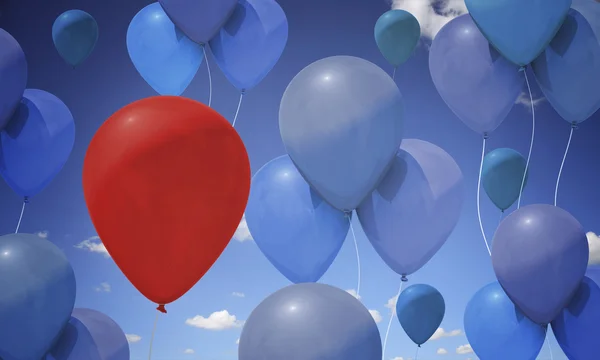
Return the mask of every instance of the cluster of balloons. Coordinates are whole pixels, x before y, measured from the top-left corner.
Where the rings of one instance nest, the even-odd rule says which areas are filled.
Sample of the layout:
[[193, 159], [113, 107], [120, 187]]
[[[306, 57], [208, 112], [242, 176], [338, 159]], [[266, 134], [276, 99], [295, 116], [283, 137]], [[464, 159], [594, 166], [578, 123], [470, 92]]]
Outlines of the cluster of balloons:
[[31, 234], [8, 234], [0, 237], [0, 282], [3, 287], [3, 294], [0, 298], [0, 358], [7, 360], [28, 360], [33, 359], [56, 360], [129, 360], [129, 348], [125, 334], [113, 320], [104, 314], [90, 309], [74, 309], [76, 293], [76, 284], [74, 272], [66, 257], [57, 247], [47, 240]]
[[253, 88], [264, 79], [280, 58], [286, 45], [288, 36], [288, 22], [284, 12], [275, 0], [162, 0], [146, 6], [135, 15], [130, 24], [127, 33], [127, 48], [133, 64], [144, 80], [160, 95], [181, 95], [192, 81], [206, 56], [205, 49], [209, 46], [216, 62], [230, 82], [242, 93]]
[[26, 88], [27, 78], [27, 64], [25, 54], [16, 40], [4, 30], [0, 29], [0, 100], [0, 173], [8, 185], [27, 202], [28, 198], [37, 194], [45, 188], [60, 171], [68, 159], [74, 144], [75, 126], [73, 117], [67, 106], [54, 95], [42, 90]]

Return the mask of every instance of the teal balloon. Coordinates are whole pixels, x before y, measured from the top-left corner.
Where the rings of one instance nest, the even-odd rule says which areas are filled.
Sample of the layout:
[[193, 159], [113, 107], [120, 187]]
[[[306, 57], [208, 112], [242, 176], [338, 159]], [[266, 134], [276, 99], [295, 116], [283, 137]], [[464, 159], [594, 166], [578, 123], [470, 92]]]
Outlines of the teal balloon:
[[[486, 193], [490, 199], [499, 209], [503, 211], [509, 208], [519, 197], [524, 174], [526, 166], [526, 159], [518, 152], [509, 148], [499, 148], [488, 153], [484, 158], [482, 172], [482, 184]], [[526, 177], [524, 187], [527, 182], [527, 175]]]
[[430, 285], [422, 284], [415, 284], [405, 289], [398, 298], [396, 305], [396, 310], [397, 316], [401, 325], [411, 340], [416, 344], [420, 346], [431, 338], [440, 325], [445, 315], [445, 302], [443, 297], [439, 291]]
[[62, 58], [73, 67], [77, 66], [87, 59], [94, 49], [96, 45], [99, 35], [99, 29], [96, 20], [89, 14], [81, 10], [68, 10], [57, 17], [52, 27], [52, 36], [55, 47]]
[[420, 25], [415, 17], [409, 12], [402, 10], [390, 10], [383, 14], [376, 23], [374, 33], [377, 45], [382, 54], [389, 63], [395, 67], [400, 65], [407, 61], [414, 51], [418, 43], [421, 33]]

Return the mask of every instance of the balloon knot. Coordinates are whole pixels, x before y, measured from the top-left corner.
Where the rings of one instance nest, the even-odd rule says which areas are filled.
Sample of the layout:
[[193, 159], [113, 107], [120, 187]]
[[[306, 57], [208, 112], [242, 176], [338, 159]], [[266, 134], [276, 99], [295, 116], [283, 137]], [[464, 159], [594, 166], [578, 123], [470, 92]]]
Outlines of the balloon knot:
[[418, 348], [421, 348], [421, 344], [418, 344]]
[[489, 138], [489, 134], [486, 132], [484, 133], [483, 134], [483, 139], [487, 140]]
[[344, 211], [344, 214], [345, 218], [350, 218], [352, 214], [352, 211], [346, 211], [348, 210]]
[[401, 281], [403, 282], [407, 282], [408, 281], [408, 277], [407, 279], [406, 275], [402, 275], [401, 277]]
[[165, 305], [160, 305], [155, 309], [157, 310], [161, 312], [161, 313], [165, 313], [166, 314], [167, 312], [165, 308]]
[[241, 96], [244, 96], [246, 93], [246, 89], [241, 89]]
[[519, 70], [519, 72], [524, 72], [526, 70], [526, 66], [521, 66]]
[[571, 128], [574, 129], [578, 129], [579, 127], [578, 128], [578, 123], [576, 122], [572, 122], [571, 124]]
[[29, 203], [29, 197], [27, 196], [25, 196], [23, 200], [24, 203]]

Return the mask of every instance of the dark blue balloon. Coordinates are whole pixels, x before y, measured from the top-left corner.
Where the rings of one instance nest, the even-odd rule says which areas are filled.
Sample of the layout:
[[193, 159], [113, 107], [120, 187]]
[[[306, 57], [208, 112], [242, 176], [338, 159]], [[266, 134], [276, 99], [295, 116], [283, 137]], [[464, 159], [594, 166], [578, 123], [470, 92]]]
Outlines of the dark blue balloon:
[[159, 3], [152, 3], [141, 10], [134, 16], [128, 28], [126, 40], [128, 53], [133, 64], [144, 80], [160, 95], [171, 95], [178, 96], [182, 94], [194, 78], [203, 60], [204, 52], [202, 46], [189, 39], [169, 18]]
[[98, 24], [94, 18], [89, 14], [81, 10], [68, 10], [57, 17], [52, 27], [52, 37], [56, 48], [62, 58], [69, 64], [74, 67], [82, 63], [92, 52], [97, 42], [99, 34]]
[[553, 331], [558, 342], [568, 359], [573, 360], [586, 360], [596, 358], [600, 352], [600, 342], [598, 341], [597, 330], [600, 319], [600, 287], [591, 279], [584, 277], [582, 282], [570, 303], [551, 323]]
[[8, 234], [0, 237], [0, 358], [4, 360], [26, 360], [41, 359], [56, 341], [69, 319], [75, 302], [76, 290], [75, 276], [72, 267], [63, 253], [48, 240], [29, 234]]
[[489, 42], [506, 58], [516, 64], [522, 66], [528, 65], [532, 61], [543, 51], [559, 29], [571, 5], [572, 0], [549, 0], [544, 1], [534, 0], [464, 0], [470, 14]]
[[505, 360], [510, 359], [535, 360], [540, 351], [546, 338], [546, 328], [534, 323], [518, 310], [503, 290], [499, 283], [493, 282], [480, 289], [469, 302], [466, 308], [464, 316], [464, 326], [466, 335], [473, 350], [480, 359], [491, 360]]
[[73, 310], [70, 320], [58, 341], [45, 360], [130, 360], [130, 351], [126, 336], [117, 323], [105, 314], [94, 310], [78, 308]]
[[9, 186], [20, 196], [29, 197], [37, 194], [45, 188], [60, 171], [66, 162], [74, 145], [75, 133], [75, 126], [73, 116], [65, 104], [55, 96], [45, 91], [33, 89], [27, 89], [19, 106], [5, 130], [0, 133], [0, 173]]
[[284, 276], [294, 283], [318, 281], [334, 261], [345, 239], [349, 229], [349, 220], [344, 213], [332, 207], [318, 196], [305, 181], [288, 156], [284, 155], [273, 160], [262, 167], [253, 177], [250, 194], [246, 210], [246, 222], [255, 242], [266, 257]]
[[190, 39], [199, 44], [205, 44], [215, 36], [229, 18], [237, 5], [237, 0], [159, 0], [160, 4], [178, 28], [186, 34]]
[[232, 15], [218, 34], [209, 43], [216, 62], [230, 82], [240, 91], [245, 91], [254, 87], [263, 80], [275, 65], [282, 54], [288, 40], [288, 23], [285, 13], [276, 1], [270, 0], [240, 0]]
[[525, 183], [523, 183], [523, 177], [525, 172], [526, 160], [520, 153], [512, 149], [506, 148], [499, 148], [487, 153], [484, 159], [482, 171], [482, 183], [486, 193], [490, 199], [499, 209], [503, 211], [507, 209], [518, 199], [521, 192], [521, 185], [525, 185], [527, 181], [527, 177], [525, 177]]
[[428, 341], [441, 324], [445, 314], [445, 302], [443, 297], [439, 291], [430, 285], [422, 284], [416, 284], [410, 286], [403, 291], [398, 298], [396, 305], [396, 313], [401, 325], [411, 340], [419, 346]]
[[239, 343], [238, 360], [382, 360], [382, 350], [380, 334], [377, 326], [371, 315], [361, 302], [345, 291], [328, 285], [316, 283], [304, 283], [285, 287], [266, 298], [253, 310], [243, 328]]
[[592, 116], [600, 107], [600, 92], [597, 87], [600, 82], [600, 44], [587, 20], [577, 10], [571, 9], [561, 28], [545, 51], [531, 65], [538, 83], [548, 101], [562, 118], [571, 123], [580, 123]]
[[8, 33], [4, 30], [0, 28], [0, 122], [0, 130], [4, 129], [21, 100], [24, 91], [26, 86], [28, 70], [25, 55], [18, 42]]

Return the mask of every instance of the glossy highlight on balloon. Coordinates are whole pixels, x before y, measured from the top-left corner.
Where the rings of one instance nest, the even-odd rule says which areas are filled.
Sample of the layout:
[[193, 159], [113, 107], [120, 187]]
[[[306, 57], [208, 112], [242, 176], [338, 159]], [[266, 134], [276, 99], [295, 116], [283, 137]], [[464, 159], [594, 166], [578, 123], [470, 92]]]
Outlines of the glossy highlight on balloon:
[[9, 33], [0, 28], [0, 80], [0, 111], [0, 130], [4, 129], [6, 125], [19, 105], [27, 84], [28, 72], [27, 63], [24, 52], [19, 44]]
[[430, 339], [441, 324], [444, 317], [446, 308], [444, 299], [441, 293], [432, 286], [424, 284], [414, 284], [403, 290], [397, 300], [396, 307], [396, 313], [400, 323], [406, 333], [413, 342], [420, 346]]
[[406, 62], [413, 53], [420, 39], [421, 31], [419, 23], [415, 17], [407, 11], [394, 9], [386, 12], [379, 18], [375, 26], [374, 34], [377, 45], [382, 54], [390, 64], [396, 67]]
[[0, 284], [2, 291], [0, 298], [0, 357], [4, 360], [18, 360], [41, 359], [52, 345], [56, 342], [69, 319], [75, 303], [76, 287], [74, 271], [64, 254], [48, 240], [32, 234], [8, 234], [0, 237]]
[[305, 179], [321, 197], [334, 207], [343, 211], [353, 211], [377, 185], [387, 170], [402, 140], [404, 119], [404, 104], [402, 96], [397, 86], [388, 74], [371, 62], [360, 58], [348, 56], [333, 56], [312, 63], [295, 76], [286, 89], [280, 103], [279, 118], [280, 133], [288, 154]]
[[55, 47], [62, 58], [69, 64], [74, 67], [78, 66], [87, 59], [94, 49], [98, 40], [99, 34], [99, 30], [97, 22], [91, 15], [84, 11], [80, 10], [68, 10], [57, 17], [52, 27], [52, 36]]
[[332, 207], [317, 195], [305, 181], [295, 167], [289, 156], [285, 155], [273, 160], [263, 166], [253, 177], [246, 213], [246, 222], [254, 240], [261, 251], [277, 269], [289, 280], [294, 283], [318, 281], [334, 261], [342, 246], [349, 230], [349, 218], [342, 212]]
[[300, 360], [317, 359], [340, 360], [379, 360], [382, 356], [381, 340], [378, 328], [370, 313], [361, 302], [345, 291], [328, 285], [316, 283], [303, 283], [289, 286], [277, 291], [262, 301], [251, 313], [242, 330], [239, 342], [238, 360], [279, 360], [283, 359]]
[[88, 147], [83, 166], [83, 191], [92, 222], [108, 253], [134, 286], [148, 299], [160, 305], [159, 309], [183, 296], [207, 272], [229, 243], [244, 213], [250, 188], [250, 164], [244, 144], [235, 129], [216, 111], [201, 103], [187, 98], [170, 96], [157, 96], [136, 101], [120, 109], [105, 121], [95, 134]]
[[[520, 196], [526, 165], [526, 159], [518, 152], [509, 148], [499, 148], [493, 150], [486, 155], [483, 162], [482, 173], [482, 183], [486, 193], [490, 199], [499, 210], [504, 211], [514, 204]], [[526, 185], [528, 176], [526, 176], [524, 185]]]

